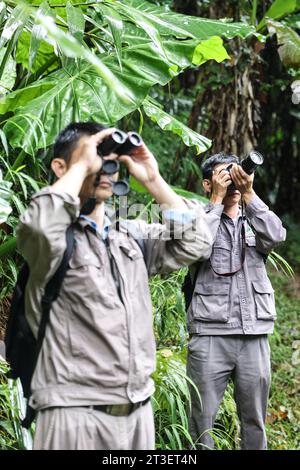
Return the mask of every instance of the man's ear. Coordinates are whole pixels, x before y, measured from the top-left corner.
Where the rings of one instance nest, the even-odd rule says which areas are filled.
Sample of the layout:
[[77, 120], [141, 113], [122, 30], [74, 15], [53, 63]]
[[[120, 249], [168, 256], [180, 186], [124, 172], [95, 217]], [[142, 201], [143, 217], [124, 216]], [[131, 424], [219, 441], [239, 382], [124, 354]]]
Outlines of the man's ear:
[[210, 180], [208, 179], [204, 179], [202, 183], [205, 193], [205, 194], [209, 196], [211, 194], [212, 188], [212, 184]]
[[67, 164], [65, 160], [61, 158], [54, 158], [51, 162], [51, 168], [54, 173], [58, 179], [60, 178], [66, 173], [67, 169]]

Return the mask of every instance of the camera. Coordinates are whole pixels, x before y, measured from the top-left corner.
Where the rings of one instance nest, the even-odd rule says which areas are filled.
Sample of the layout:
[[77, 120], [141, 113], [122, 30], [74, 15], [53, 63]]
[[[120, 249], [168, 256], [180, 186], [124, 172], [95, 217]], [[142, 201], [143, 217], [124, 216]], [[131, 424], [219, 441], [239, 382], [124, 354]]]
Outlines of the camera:
[[[256, 168], [261, 165], [263, 164], [264, 159], [262, 155], [258, 152], [254, 150], [250, 151], [246, 158], [242, 160], [239, 164], [245, 172], [249, 175], [250, 175], [255, 172]], [[226, 171], [230, 174], [230, 171], [232, 167], [232, 164], [228, 165], [225, 170]], [[235, 186], [233, 182], [229, 187], [229, 189], [231, 189], [235, 188]]]

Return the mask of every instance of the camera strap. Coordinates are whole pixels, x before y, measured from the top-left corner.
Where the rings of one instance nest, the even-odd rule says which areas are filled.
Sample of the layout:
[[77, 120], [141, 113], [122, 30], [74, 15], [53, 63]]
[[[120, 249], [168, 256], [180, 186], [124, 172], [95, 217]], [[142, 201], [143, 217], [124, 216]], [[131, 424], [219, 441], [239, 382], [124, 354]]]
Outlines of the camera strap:
[[244, 264], [245, 259], [246, 247], [246, 231], [245, 227], [246, 223], [245, 208], [243, 200], [242, 203], [241, 207], [242, 211], [242, 222], [241, 233], [242, 247], [241, 260], [241, 264], [239, 268], [237, 270], [230, 272], [221, 273], [215, 270], [211, 264], [212, 269], [216, 275], [217, 274], [219, 276], [228, 277], [232, 276], [241, 270]]

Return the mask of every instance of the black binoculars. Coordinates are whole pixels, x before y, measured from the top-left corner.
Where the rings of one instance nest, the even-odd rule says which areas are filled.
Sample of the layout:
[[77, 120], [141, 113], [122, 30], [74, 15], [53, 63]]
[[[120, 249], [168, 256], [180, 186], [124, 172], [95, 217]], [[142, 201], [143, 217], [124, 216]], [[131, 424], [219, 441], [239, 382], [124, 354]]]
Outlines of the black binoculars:
[[[111, 153], [115, 153], [119, 155], [129, 154], [135, 148], [140, 146], [142, 142], [141, 138], [138, 133], [132, 132], [126, 133], [120, 130], [116, 130], [108, 137], [101, 143], [97, 147], [97, 151], [99, 156], [103, 157], [108, 155]], [[112, 174], [116, 173], [119, 169], [119, 162], [116, 160], [104, 160], [102, 167], [102, 172], [108, 174]]]
[[[139, 147], [142, 143], [142, 139], [137, 133], [133, 132], [126, 133], [118, 129], [117, 129], [101, 143], [97, 147], [97, 152], [100, 157], [108, 156], [111, 153], [115, 153], [119, 155], [129, 155], [133, 149]], [[105, 174], [111, 176], [119, 171], [120, 165], [117, 160], [107, 159], [103, 159], [102, 166], [95, 180], [94, 186], [97, 187], [101, 178], [101, 174]], [[122, 179], [124, 180], [111, 181], [113, 194], [117, 196], [125, 196], [129, 191], [129, 185], [127, 179]], [[81, 209], [81, 214], [86, 215], [90, 214], [94, 210], [96, 202], [95, 197], [90, 197]]]
[[[97, 147], [97, 154], [102, 157], [109, 155], [111, 153], [115, 153], [119, 155], [129, 155], [132, 150], [138, 147], [142, 144], [142, 139], [137, 133], [133, 132], [126, 133], [117, 129], [101, 143]], [[104, 160], [100, 172], [100, 174], [112, 175], [118, 172], [120, 168], [119, 162], [116, 160]], [[129, 183], [125, 180], [120, 180], [112, 183], [112, 187], [113, 193], [118, 196], [126, 195], [129, 191]]]

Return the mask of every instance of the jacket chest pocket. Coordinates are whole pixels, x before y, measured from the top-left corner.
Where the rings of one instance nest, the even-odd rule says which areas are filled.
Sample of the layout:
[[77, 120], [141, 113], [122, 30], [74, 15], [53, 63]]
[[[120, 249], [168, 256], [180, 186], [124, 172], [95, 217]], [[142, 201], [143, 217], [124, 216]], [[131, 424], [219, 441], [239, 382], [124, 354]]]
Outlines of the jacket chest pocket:
[[138, 245], [132, 243], [128, 240], [121, 240], [119, 244], [119, 255], [121, 258], [124, 271], [128, 288], [132, 291], [137, 288], [138, 284], [148, 282], [148, 277], [145, 264], [143, 255]]
[[217, 283], [198, 283], [195, 289], [193, 301], [194, 305], [193, 311], [195, 320], [196, 319], [207, 322], [219, 322], [224, 323], [229, 321], [230, 312], [229, 309], [229, 298], [230, 284], [215, 285]]
[[272, 320], [276, 318], [275, 302], [274, 297], [274, 290], [269, 282], [263, 281], [254, 281], [252, 282], [254, 293], [254, 297], [256, 312], [257, 319], [264, 320]]
[[217, 268], [230, 271], [233, 247], [231, 239], [223, 237], [218, 237], [214, 243], [211, 258], [211, 262], [212, 266], [216, 269]]
[[71, 290], [75, 290], [83, 296], [89, 295], [97, 291], [99, 282], [99, 278], [103, 273], [103, 260], [100, 259], [100, 255], [93, 252], [90, 248], [83, 244], [83, 246], [75, 245], [73, 254], [69, 262], [69, 268], [67, 272], [66, 282]]

